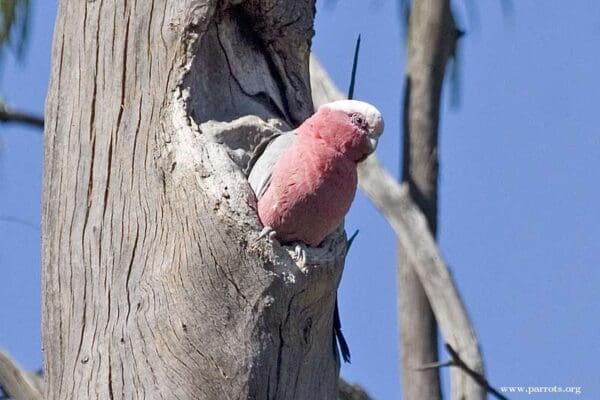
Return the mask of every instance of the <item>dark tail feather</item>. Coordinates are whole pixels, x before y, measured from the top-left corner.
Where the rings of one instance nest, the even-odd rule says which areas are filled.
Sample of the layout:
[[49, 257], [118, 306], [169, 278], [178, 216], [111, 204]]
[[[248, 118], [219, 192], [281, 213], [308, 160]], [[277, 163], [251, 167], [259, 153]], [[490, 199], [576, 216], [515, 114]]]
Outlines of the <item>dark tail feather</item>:
[[339, 313], [337, 297], [335, 302], [334, 321], [334, 343], [337, 338], [337, 345], [339, 345], [340, 352], [345, 363], [350, 363], [351, 357], [349, 348], [347, 343], [343, 335], [341, 328], [341, 323]]

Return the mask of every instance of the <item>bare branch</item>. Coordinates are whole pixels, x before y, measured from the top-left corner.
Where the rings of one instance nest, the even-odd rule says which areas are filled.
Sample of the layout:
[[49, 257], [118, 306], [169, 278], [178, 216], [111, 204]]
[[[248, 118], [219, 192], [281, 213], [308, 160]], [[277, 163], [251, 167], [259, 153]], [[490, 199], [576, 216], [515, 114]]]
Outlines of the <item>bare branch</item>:
[[12, 122], [28, 124], [42, 129], [44, 128], [44, 118], [40, 116], [35, 115], [25, 112], [12, 110], [4, 103], [0, 102], [0, 122]]
[[[384, 169], [374, 155], [359, 165], [359, 186], [380, 210], [395, 231], [408, 257], [415, 266], [416, 272], [424, 288], [446, 342], [459, 351], [467, 365], [483, 376], [483, 363], [475, 332], [446, 264], [443, 259], [428, 226], [425, 216], [413, 201], [406, 184], [398, 184], [392, 176]], [[316, 107], [324, 102], [344, 98], [315, 58], [311, 58], [311, 80], [313, 91], [313, 101]], [[466, 400], [485, 399], [485, 390], [469, 378], [466, 373], [452, 375], [453, 391], [463, 393]]]
[[434, 369], [438, 369], [451, 366], [459, 368], [474, 379], [477, 383], [489, 393], [500, 400], [509, 400], [509, 399], [492, 386], [489, 383], [485, 376], [473, 370], [462, 360], [457, 352], [446, 342], [445, 347], [452, 359], [444, 362], [436, 362], [427, 364], [414, 370], [420, 371]]
[[35, 382], [31, 378], [28, 373], [22, 370], [7, 354], [0, 350], [0, 386], [8, 397], [14, 400], [42, 400], [42, 394]]
[[[447, 267], [428, 228], [426, 218], [413, 201], [406, 184], [398, 185], [392, 176], [387, 173], [375, 157], [369, 157], [359, 169], [359, 184], [386, 218], [396, 233], [408, 257], [414, 264], [416, 272], [424, 288], [446, 342], [451, 343], [453, 347], [459, 349], [465, 360], [479, 373], [483, 374], [483, 363], [474, 329]], [[461, 387], [466, 399], [483, 399], [485, 395], [479, 386], [474, 384], [463, 375], [453, 377], [459, 381], [452, 383], [457, 387]]]
[[[410, 9], [403, 111], [403, 133], [402, 181], [408, 183], [412, 198], [425, 217], [431, 234], [435, 239], [437, 230], [438, 197], [438, 132], [441, 95], [447, 62], [453, 53], [456, 41], [456, 29], [453, 19], [449, 0], [412, 0]], [[400, 241], [397, 271], [398, 283], [398, 315], [400, 322], [400, 344], [402, 359], [403, 397], [407, 400], [442, 399], [439, 374], [437, 370], [415, 372], [414, 367], [438, 359], [438, 332], [436, 320], [430, 302], [416, 271], [417, 267], [407, 256], [407, 251]], [[455, 391], [453, 386], [453, 398], [462, 399], [465, 393]]]
[[454, 365], [452, 361], [447, 361], [445, 362], [437, 362], [429, 363], [417, 368], [414, 369], [417, 371], [424, 371], [434, 369], [438, 369]]
[[502, 395], [498, 390], [491, 386], [485, 376], [478, 372], [472, 369], [462, 360], [457, 352], [450, 345], [446, 343], [445, 347], [450, 354], [452, 359], [449, 363], [452, 366], [458, 367], [470, 376], [481, 386], [486, 389], [486, 391], [494, 396], [500, 400], [509, 400], [506, 396]]

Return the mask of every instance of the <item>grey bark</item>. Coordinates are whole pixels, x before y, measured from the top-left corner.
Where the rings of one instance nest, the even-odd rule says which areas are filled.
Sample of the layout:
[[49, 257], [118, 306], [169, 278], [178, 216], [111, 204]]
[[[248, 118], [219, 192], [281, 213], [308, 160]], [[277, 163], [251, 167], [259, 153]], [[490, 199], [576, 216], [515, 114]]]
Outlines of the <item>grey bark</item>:
[[[411, 7], [408, 32], [408, 56], [406, 69], [404, 110], [403, 180], [408, 183], [412, 197], [426, 216], [428, 227], [435, 238], [437, 230], [438, 130], [440, 100], [446, 65], [455, 46], [456, 31], [448, 0], [413, 0]], [[437, 324], [428, 299], [416, 272], [416, 267], [407, 255], [407, 249], [399, 242], [398, 283], [398, 313], [400, 324], [400, 349], [402, 357], [401, 368], [403, 395], [404, 400], [441, 400], [441, 389], [438, 369], [416, 370], [421, 366], [438, 360]]]
[[[14, 400], [38, 400], [42, 399], [43, 390], [43, 380], [42, 371], [30, 372], [24, 370], [4, 352], [0, 350], [0, 396], [8, 396], [7, 399]], [[368, 395], [360, 386], [350, 384], [340, 378], [339, 385], [339, 395], [338, 400], [371, 400]]]
[[294, 126], [313, 112], [308, 79], [308, 60], [315, 4], [310, 0], [269, 1], [131, 0], [124, 2], [61, 0], [53, 47], [52, 77], [46, 106], [45, 161], [43, 204], [43, 327], [45, 399], [331, 399], [337, 397], [339, 364], [332, 336], [333, 305], [345, 254], [345, 236], [339, 231], [309, 255], [307, 265], [296, 266], [285, 247], [255, 240], [261, 228], [253, 208], [253, 197], [241, 168], [262, 134], [276, 128], [248, 115], [271, 119], [282, 127]]

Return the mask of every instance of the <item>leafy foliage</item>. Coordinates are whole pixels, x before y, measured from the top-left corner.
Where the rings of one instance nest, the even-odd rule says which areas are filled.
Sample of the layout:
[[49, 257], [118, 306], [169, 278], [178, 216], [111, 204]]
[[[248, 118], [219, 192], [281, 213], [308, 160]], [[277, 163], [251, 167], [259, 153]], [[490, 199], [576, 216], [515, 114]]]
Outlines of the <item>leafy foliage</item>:
[[29, 22], [31, 0], [0, 0], [0, 55], [7, 48], [15, 52], [18, 58], [22, 57], [27, 39]]

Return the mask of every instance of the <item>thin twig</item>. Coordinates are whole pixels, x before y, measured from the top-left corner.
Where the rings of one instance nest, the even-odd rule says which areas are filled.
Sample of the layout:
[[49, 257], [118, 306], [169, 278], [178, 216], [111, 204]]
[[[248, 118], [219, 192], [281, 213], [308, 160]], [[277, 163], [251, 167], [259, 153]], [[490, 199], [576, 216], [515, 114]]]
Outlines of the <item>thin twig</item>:
[[448, 361], [444, 362], [436, 362], [424, 364], [423, 366], [413, 369], [416, 371], [424, 371], [434, 369], [438, 369], [454, 365], [455, 364], [451, 361]]
[[421, 371], [433, 369], [438, 369], [448, 367], [458, 367], [473, 379], [490, 394], [500, 400], [509, 400], [509, 399], [492, 386], [489, 383], [485, 376], [471, 369], [461, 358], [451, 345], [445, 342], [445, 347], [452, 359], [444, 362], [437, 362], [429, 363], [414, 369], [417, 371]]
[[44, 118], [42, 117], [25, 112], [13, 110], [9, 108], [6, 104], [0, 102], [0, 122], [12, 122], [28, 124], [42, 129], [44, 128]]
[[460, 357], [458, 353], [454, 350], [452, 346], [447, 343], [446, 342], [445, 347], [452, 359], [451, 364], [459, 368], [471, 377], [480, 385], [485, 388], [487, 392], [491, 394], [495, 397], [500, 400], [509, 400], [506, 396], [502, 395], [498, 390], [491, 386], [486, 378], [481, 374], [475, 371], [468, 366]]

